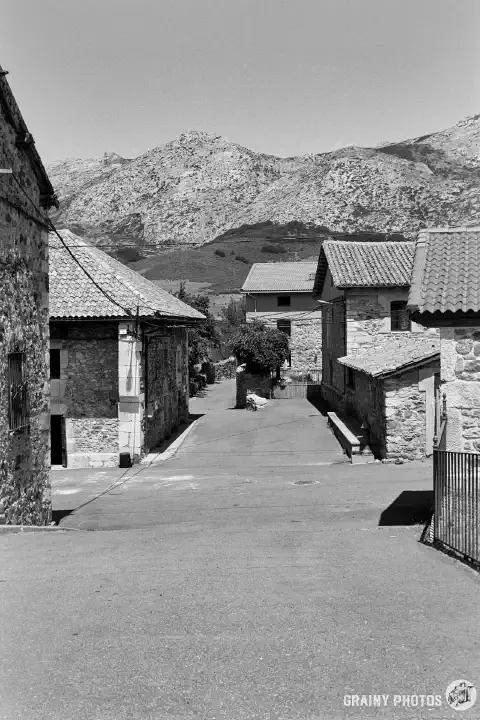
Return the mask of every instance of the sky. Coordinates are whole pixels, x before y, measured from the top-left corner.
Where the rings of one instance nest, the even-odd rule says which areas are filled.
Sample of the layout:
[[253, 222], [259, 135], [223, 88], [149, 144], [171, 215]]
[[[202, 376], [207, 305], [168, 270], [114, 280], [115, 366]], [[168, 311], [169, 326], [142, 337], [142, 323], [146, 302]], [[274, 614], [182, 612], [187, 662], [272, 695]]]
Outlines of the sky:
[[133, 158], [192, 129], [219, 134], [254, 150], [284, 156], [323, 152], [354, 144], [367, 146], [421, 135], [453, 125], [464, 117], [480, 112], [480, 1], [474, 0], [3, 0], [0, 27], [0, 60], [44, 163], [65, 157], [90, 157], [112, 151]]

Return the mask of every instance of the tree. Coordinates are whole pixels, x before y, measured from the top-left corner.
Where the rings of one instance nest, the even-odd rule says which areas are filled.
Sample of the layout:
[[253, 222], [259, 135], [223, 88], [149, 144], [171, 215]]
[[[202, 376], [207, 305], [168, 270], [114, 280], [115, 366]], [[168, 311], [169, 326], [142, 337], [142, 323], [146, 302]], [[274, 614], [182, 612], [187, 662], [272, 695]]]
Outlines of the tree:
[[283, 363], [289, 354], [289, 345], [288, 338], [285, 333], [265, 326], [258, 322], [244, 324], [234, 332], [229, 343], [230, 348], [240, 364], [245, 364], [246, 372], [254, 374], [266, 374]]
[[194, 372], [194, 366], [200, 364], [209, 357], [213, 348], [218, 347], [219, 342], [214, 315], [210, 311], [210, 300], [207, 295], [197, 294], [191, 294], [186, 291], [186, 284], [182, 280], [179, 290], [175, 295], [179, 299], [200, 312], [205, 315], [206, 321], [197, 327], [188, 329], [189, 357], [189, 374], [192, 376]]
[[220, 318], [217, 323], [219, 342], [219, 348], [223, 358], [225, 358], [232, 354], [229, 345], [231, 337], [237, 329], [246, 323], [246, 299], [242, 296], [231, 297], [228, 304], [220, 309]]
[[245, 297], [242, 296], [237, 299], [233, 297], [230, 298], [228, 305], [221, 308], [220, 313], [222, 318], [221, 322], [224, 324], [225, 332], [230, 334], [238, 328], [246, 323], [246, 302]]

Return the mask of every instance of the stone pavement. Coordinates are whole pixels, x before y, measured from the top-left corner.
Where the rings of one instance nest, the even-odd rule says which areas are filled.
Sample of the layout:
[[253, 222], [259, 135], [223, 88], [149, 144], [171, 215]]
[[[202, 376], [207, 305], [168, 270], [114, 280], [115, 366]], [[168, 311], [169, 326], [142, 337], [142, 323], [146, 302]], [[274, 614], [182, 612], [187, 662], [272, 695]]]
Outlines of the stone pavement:
[[[255, 466], [316, 465], [335, 462], [346, 462], [337, 442], [327, 427], [321, 414], [308, 402], [301, 400], [283, 400], [273, 401], [255, 413], [233, 409], [235, 402], [235, 381], [228, 380], [209, 387], [204, 397], [191, 398], [190, 413], [199, 417], [192, 432], [175, 456], [176, 463], [184, 464], [183, 458], [187, 457], [193, 460], [195, 468], [205, 467], [211, 470], [228, 458], [229, 467], [244, 467], [251, 464]], [[128, 470], [117, 468], [53, 469], [51, 475], [53, 508], [57, 514], [75, 509], [128, 479], [142, 472], [142, 479], [149, 477], [157, 478], [158, 464], [154, 455], [152, 465], [135, 466]]]
[[[360, 466], [322, 460], [333, 448], [319, 448], [320, 455], [302, 446], [293, 460], [269, 448], [276, 415], [230, 411], [220, 388], [194, 403], [193, 412], [207, 412], [178, 455], [162, 465], [142, 468], [108, 493], [63, 520], [63, 524], [98, 532], [10, 535], [0, 538], [2, 611], [2, 661], [0, 665], [0, 720], [52, 720], [169, 720], [201, 718], [207, 720], [359, 720], [415, 718], [441, 720], [459, 715], [445, 705], [445, 689], [452, 680], [466, 677], [480, 690], [479, 579], [474, 572], [418, 541], [422, 526], [409, 524], [423, 516], [431, 484], [430, 465]], [[389, 704], [383, 708], [343, 706], [345, 694], [389, 694]], [[393, 695], [440, 695], [441, 707], [405, 707], [393, 704]], [[310, 406], [300, 403], [293, 425], [307, 424]], [[287, 406], [278, 411], [286, 423], [297, 412]], [[241, 461], [229, 448], [247, 447]], [[478, 717], [478, 706], [461, 717]], [[205, 448], [213, 448], [210, 467]], [[257, 432], [265, 438], [264, 453]]]

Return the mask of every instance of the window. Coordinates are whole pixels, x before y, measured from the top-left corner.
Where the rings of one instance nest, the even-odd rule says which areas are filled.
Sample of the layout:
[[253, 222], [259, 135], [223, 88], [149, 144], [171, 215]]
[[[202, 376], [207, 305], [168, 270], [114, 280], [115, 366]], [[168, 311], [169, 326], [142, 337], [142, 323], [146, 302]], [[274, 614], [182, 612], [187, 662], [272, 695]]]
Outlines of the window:
[[277, 306], [280, 307], [290, 307], [291, 303], [291, 297], [288, 295], [281, 295], [277, 296]]
[[355, 374], [353, 370], [353, 369], [347, 367], [346, 370], [346, 384], [348, 388], [355, 389]]
[[411, 331], [411, 320], [410, 315], [407, 309], [407, 301], [396, 301], [390, 303], [391, 319], [391, 332], [406, 331]]
[[50, 379], [60, 379], [61, 374], [60, 371], [60, 349], [51, 349], [50, 352]]
[[8, 354], [8, 381], [9, 403], [9, 429], [12, 431], [23, 429], [27, 426], [27, 387], [24, 376], [25, 353], [16, 353]]
[[282, 332], [283, 332], [289, 337], [291, 337], [291, 321], [287, 319], [281, 319], [277, 321], [277, 329]]

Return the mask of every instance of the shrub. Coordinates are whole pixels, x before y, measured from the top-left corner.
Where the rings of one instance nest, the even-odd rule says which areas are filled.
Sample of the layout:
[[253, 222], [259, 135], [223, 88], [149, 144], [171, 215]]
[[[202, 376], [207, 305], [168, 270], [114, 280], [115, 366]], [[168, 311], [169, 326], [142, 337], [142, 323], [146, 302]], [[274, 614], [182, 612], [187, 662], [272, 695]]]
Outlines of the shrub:
[[226, 255], [224, 251], [220, 249], [216, 249], [213, 253], [220, 257], [225, 257], [225, 255]]
[[265, 245], [261, 247], [261, 252], [266, 253], [278, 254], [285, 253], [286, 249], [281, 246], [272, 245], [268, 244], [270, 245]]
[[236, 260], [237, 260], [246, 264], [250, 264], [250, 261], [246, 258], [243, 256], [239, 255], [235, 255]]
[[246, 371], [253, 374], [265, 374], [282, 364], [289, 354], [289, 343], [286, 334], [275, 329], [267, 328], [261, 323], [256, 322], [243, 325], [232, 335], [228, 346], [240, 364], [246, 363]]

